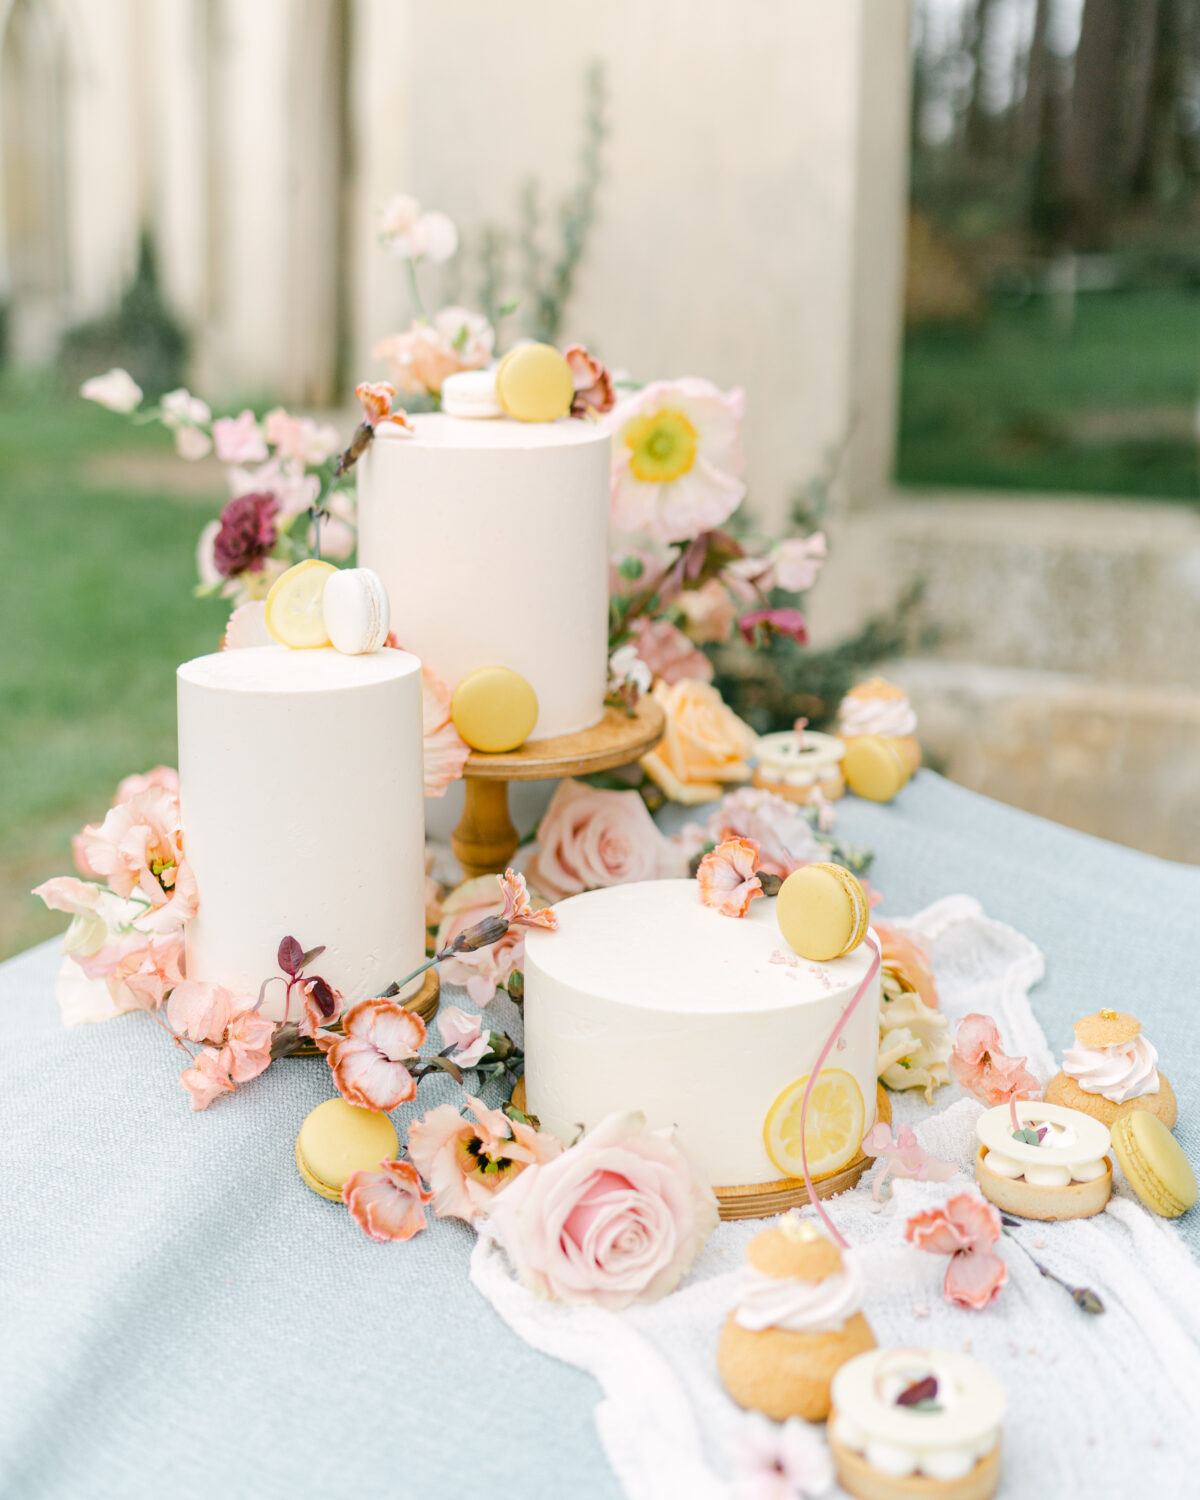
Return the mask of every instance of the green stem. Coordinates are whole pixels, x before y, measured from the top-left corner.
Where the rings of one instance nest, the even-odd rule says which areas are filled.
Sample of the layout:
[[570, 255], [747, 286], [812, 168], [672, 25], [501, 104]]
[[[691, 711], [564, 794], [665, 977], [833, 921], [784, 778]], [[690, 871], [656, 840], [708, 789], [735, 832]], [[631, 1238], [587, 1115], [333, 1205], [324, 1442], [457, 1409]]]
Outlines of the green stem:
[[411, 296], [416, 312], [417, 318], [422, 321], [428, 321], [418, 283], [416, 269], [416, 260], [410, 256], [406, 261]]

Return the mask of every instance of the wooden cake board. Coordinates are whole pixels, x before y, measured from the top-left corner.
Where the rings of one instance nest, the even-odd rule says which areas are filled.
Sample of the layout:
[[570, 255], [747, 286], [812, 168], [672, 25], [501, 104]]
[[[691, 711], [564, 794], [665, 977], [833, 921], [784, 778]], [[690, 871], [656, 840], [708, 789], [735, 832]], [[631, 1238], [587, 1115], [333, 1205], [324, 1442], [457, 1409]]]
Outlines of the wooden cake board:
[[[436, 968], [431, 968], [424, 973], [422, 985], [416, 994], [401, 1002], [404, 1008], [416, 1014], [427, 1024], [433, 1019], [439, 1008], [440, 981]], [[296, 1056], [319, 1055], [319, 1050], [311, 1039], [303, 1039], [295, 1051], [289, 1055]], [[335, 1033], [341, 1032], [340, 1020], [327, 1029]]]
[[[803, 1179], [785, 1178], [767, 1183], [715, 1188], [721, 1220], [735, 1220], [775, 1216], [789, 1209], [810, 1202]], [[855, 1186], [864, 1172], [876, 1160], [861, 1151], [845, 1168], [814, 1183], [818, 1197], [824, 1199], [845, 1191]], [[877, 1120], [890, 1125], [892, 1118], [890, 1099], [882, 1084], [877, 1084]], [[513, 1088], [511, 1103], [519, 1110], [526, 1112], [526, 1080], [521, 1077]]]
[[666, 727], [663, 709], [653, 698], [643, 695], [632, 716], [607, 706], [599, 723], [578, 733], [529, 741], [513, 752], [491, 754], [472, 751], [464, 769], [465, 799], [462, 816], [450, 842], [465, 879], [504, 871], [511, 863], [520, 839], [508, 812], [508, 782], [588, 775], [630, 764], [658, 744]]

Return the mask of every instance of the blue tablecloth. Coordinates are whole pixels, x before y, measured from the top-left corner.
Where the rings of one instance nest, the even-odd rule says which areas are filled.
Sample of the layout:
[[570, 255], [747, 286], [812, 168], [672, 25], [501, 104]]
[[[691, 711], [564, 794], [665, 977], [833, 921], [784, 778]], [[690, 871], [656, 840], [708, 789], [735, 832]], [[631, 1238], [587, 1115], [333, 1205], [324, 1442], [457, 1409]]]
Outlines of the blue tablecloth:
[[[164, 1035], [141, 1014], [65, 1032], [52, 997], [58, 947], [47, 944], [0, 966], [0, 1152], [6, 1203], [0, 1235], [0, 1496], [5, 1500], [319, 1499], [378, 1494], [411, 1500], [510, 1492], [528, 1500], [609, 1500], [619, 1493], [595, 1437], [591, 1378], [531, 1351], [509, 1333], [466, 1280], [472, 1231], [444, 1220], [406, 1245], [372, 1245], [340, 1209], [313, 1196], [295, 1174], [292, 1143], [303, 1115], [332, 1092], [323, 1062], [295, 1058], [201, 1115], [190, 1112]], [[1032, 998], [1052, 1046], [1062, 1049], [1078, 1016], [1108, 1004], [1140, 1015], [1180, 1098], [1179, 1140], [1200, 1161], [1200, 1048], [1194, 951], [1200, 932], [1200, 872], [1120, 849], [998, 805], [922, 771], [892, 807], [840, 803], [839, 832], [878, 850], [872, 881], [885, 895], [884, 913], [904, 915], [959, 890], [1036, 941], [1047, 955], [1047, 976]], [[435, 1079], [422, 1087], [419, 1111], [457, 1092]], [[1080, 1478], [1080, 1495], [1104, 1495], [1103, 1470]], [[1200, 1250], [1197, 1210], [1179, 1225], [1193, 1250]], [[402, 1133], [412, 1107], [395, 1115]]]

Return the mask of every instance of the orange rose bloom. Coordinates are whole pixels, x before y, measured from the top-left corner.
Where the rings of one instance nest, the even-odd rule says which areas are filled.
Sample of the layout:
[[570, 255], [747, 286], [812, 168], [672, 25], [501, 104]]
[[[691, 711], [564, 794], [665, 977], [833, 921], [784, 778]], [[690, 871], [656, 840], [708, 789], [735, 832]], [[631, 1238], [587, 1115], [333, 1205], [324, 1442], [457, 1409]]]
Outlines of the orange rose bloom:
[[748, 760], [755, 743], [755, 733], [727, 707], [715, 687], [691, 678], [670, 684], [660, 681], [653, 687], [653, 696], [666, 713], [666, 730], [662, 742], [641, 760], [642, 767], [670, 799], [684, 803], [702, 803], [720, 797], [724, 783], [746, 781], [750, 775]]

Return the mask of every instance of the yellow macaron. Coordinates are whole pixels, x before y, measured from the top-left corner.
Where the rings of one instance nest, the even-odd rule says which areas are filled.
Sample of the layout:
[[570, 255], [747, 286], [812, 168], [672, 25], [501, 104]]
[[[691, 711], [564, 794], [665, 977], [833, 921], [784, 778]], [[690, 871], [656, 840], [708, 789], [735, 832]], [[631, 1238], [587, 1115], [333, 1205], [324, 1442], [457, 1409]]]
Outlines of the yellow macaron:
[[846, 783], [855, 794], [868, 800], [883, 802], [891, 800], [910, 778], [912, 771], [911, 761], [894, 738], [880, 735], [860, 735], [848, 741], [842, 763], [842, 771]]
[[782, 884], [776, 902], [776, 918], [783, 937], [796, 953], [812, 961], [825, 962], [846, 955], [863, 942], [869, 925], [869, 903], [861, 885], [849, 870], [831, 863], [813, 863], [794, 871]]
[[456, 686], [451, 701], [451, 718], [463, 740], [473, 749], [489, 753], [500, 753], [514, 750], [524, 743], [535, 727], [539, 711], [537, 696], [529, 682], [514, 670], [500, 665], [478, 668], [463, 677]]
[[1155, 1213], [1168, 1218], [1177, 1218], [1197, 1203], [1198, 1191], [1195, 1174], [1182, 1148], [1161, 1120], [1145, 1110], [1136, 1110], [1115, 1122], [1111, 1128], [1112, 1145], [1126, 1178], [1142, 1202]]
[[550, 345], [539, 343], [518, 344], [502, 358], [495, 372], [496, 397], [506, 413], [515, 419], [528, 422], [545, 422], [568, 416], [574, 397], [574, 380], [570, 367], [561, 353]]
[[298, 1132], [295, 1149], [296, 1163], [302, 1179], [315, 1192], [329, 1200], [340, 1200], [344, 1184], [356, 1171], [377, 1169], [381, 1163], [397, 1158], [399, 1142], [395, 1128], [387, 1115], [352, 1106], [340, 1097], [325, 1101], [309, 1113]]

